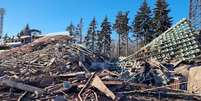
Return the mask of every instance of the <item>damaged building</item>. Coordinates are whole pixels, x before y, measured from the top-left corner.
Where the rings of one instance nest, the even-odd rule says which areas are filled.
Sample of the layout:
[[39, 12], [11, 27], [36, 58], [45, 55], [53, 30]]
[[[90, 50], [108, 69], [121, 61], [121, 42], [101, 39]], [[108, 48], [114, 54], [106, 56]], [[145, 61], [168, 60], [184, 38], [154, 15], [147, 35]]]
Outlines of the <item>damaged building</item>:
[[177, 24], [170, 28], [159, 36], [159, 37], [156, 38], [151, 42], [145, 46], [143, 47], [135, 53], [130, 56], [128, 56], [129, 58], [142, 59], [151, 58], [155, 58], [160, 61], [162, 61], [166, 59], [173, 60], [171, 59], [182, 60], [192, 60], [200, 57], [200, 49], [199, 34], [201, 33], [194, 31], [196, 30], [192, 28], [190, 22], [186, 19], [182, 19], [182, 20], [177, 23]]
[[[0, 54], [0, 99], [4, 100], [19, 101], [77, 101], [123, 101], [127, 100], [144, 101], [151, 101], [172, 100], [187, 101], [192, 100], [199, 101], [201, 100], [199, 83], [200, 69], [199, 62], [195, 63], [187, 62], [188, 60], [193, 61], [199, 58], [200, 50], [200, 45], [197, 39], [198, 33], [194, 31], [191, 26], [189, 20], [183, 19], [174, 26], [169, 29], [137, 52], [116, 62], [112, 62], [97, 54], [85, 48], [83, 45], [71, 43], [72, 37], [65, 35], [57, 35], [45, 36], [35, 40], [31, 43], [19, 47], [13, 48]], [[168, 61], [166, 60], [175, 60], [173, 61]]]
[[[129, 49], [134, 52], [130, 55], [125, 57], [119, 57], [101, 54], [100, 52], [95, 52], [87, 48], [85, 41], [82, 38], [82, 30], [83, 24], [82, 19], [76, 27], [75, 36], [69, 31], [57, 32], [44, 34], [40, 30], [29, 28], [28, 24], [18, 33], [17, 37], [14, 37], [6, 41], [1, 40], [1, 45], [7, 47], [0, 51], [0, 101], [201, 101], [201, 60], [201, 19], [200, 15], [201, 7], [201, 0], [190, 0], [190, 8], [189, 19], [184, 18], [164, 32], [160, 34], [158, 37], [154, 38], [151, 42], [140, 48], [141, 42], [139, 42], [139, 46], [135, 46], [140, 49], [136, 51]], [[102, 44], [108, 43], [109, 50], [108, 53], [113, 52], [118, 52], [116, 48], [122, 48], [120, 43], [113, 47], [110, 43], [110, 39], [102, 36], [105, 42], [102, 39], [99, 44], [99, 48], [102, 49]], [[93, 42], [95, 39], [95, 34], [101, 34], [105, 31], [96, 31], [96, 27], [91, 25], [96, 25], [95, 16], [93, 22], [90, 26], [88, 32], [93, 34]], [[0, 8], [0, 37], [2, 37], [3, 27], [4, 9]], [[130, 21], [124, 15], [119, 15], [120, 19], [119, 23], [126, 23]], [[103, 28], [107, 30], [107, 37], [111, 37], [108, 33], [112, 34], [107, 26], [112, 27], [106, 20], [107, 25]], [[124, 36], [119, 33], [119, 40], [122, 36], [128, 39], [131, 36]], [[147, 38], [141, 39], [137, 36], [140, 40], [135, 41], [143, 41]], [[147, 7], [146, 0], [144, 0], [144, 5]], [[125, 26], [120, 29], [121, 30], [126, 30]], [[145, 24], [136, 24], [145, 27]], [[127, 21], [122, 21], [125, 17]], [[123, 39], [118, 41], [125, 41]], [[95, 48], [95, 41], [93, 45]]]

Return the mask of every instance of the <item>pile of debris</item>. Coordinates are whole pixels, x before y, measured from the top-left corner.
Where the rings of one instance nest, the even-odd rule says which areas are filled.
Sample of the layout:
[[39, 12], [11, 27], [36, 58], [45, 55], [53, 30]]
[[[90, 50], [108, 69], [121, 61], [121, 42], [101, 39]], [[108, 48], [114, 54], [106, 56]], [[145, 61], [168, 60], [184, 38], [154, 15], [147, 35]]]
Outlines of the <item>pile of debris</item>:
[[[78, 44], [71, 44], [70, 41], [72, 38], [62, 35], [46, 37], [40, 38], [29, 44], [0, 53], [0, 98], [2, 101], [6, 100], [13, 101], [65, 101], [69, 100], [72, 101], [109, 101], [113, 100], [120, 101], [133, 101], [131, 100], [140, 101], [150, 101], [173, 100], [186, 101], [193, 100], [200, 101], [201, 99], [200, 93], [201, 91], [199, 84], [201, 80], [199, 71], [201, 71], [199, 63], [193, 63], [185, 60], [189, 59], [190, 55], [187, 56], [184, 60], [180, 57], [176, 58], [175, 61], [159, 61], [162, 53], [159, 54], [153, 58], [136, 58], [136, 54], [133, 55], [120, 60], [116, 63], [111, 62], [102, 56], [98, 55]], [[150, 55], [146, 57], [151, 57], [153, 52], [152, 48], [148, 48]], [[149, 43], [152, 45], [153, 42]], [[137, 53], [143, 52], [141, 51]], [[168, 53], [164, 55], [170, 54]]]

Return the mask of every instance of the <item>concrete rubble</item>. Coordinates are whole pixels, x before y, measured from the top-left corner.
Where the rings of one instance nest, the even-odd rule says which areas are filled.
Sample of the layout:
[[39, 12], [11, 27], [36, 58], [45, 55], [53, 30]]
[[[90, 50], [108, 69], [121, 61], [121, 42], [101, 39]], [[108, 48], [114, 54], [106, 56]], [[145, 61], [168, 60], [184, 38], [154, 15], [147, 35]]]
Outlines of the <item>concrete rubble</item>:
[[[177, 51], [171, 50], [165, 53], [160, 52], [164, 50], [157, 43], [161, 36], [137, 52], [132, 55], [118, 61], [114, 63], [100, 55], [88, 50], [83, 46], [78, 44], [71, 44], [70, 41], [73, 38], [63, 35], [44, 37], [40, 38], [29, 44], [25, 45], [0, 53], [0, 97], [1, 101], [69, 101], [170, 101], [174, 100], [183, 101], [201, 101], [201, 93], [199, 82], [200, 68], [201, 66], [199, 61], [195, 61], [199, 59], [199, 44], [196, 40], [194, 34], [193, 35], [186, 38], [193, 38], [189, 41], [196, 42], [196, 43], [189, 44], [188, 47], [195, 46], [197, 47], [182, 52], [180, 51], [188, 46], [183, 47], [184, 41], [181, 46]], [[188, 27], [187, 20], [183, 20], [175, 26], [182, 24]], [[172, 29], [176, 30], [177, 27], [174, 26], [166, 32], [162, 36], [167, 35]], [[156, 46], [162, 50], [158, 52], [154, 51], [152, 46]], [[191, 51], [196, 51], [191, 54], [186, 54]], [[141, 56], [143, 52], [149, 55]], [[178, 42], [173, 40], [172, 39], [170, 43]], [[163, 43], [167, 40], [165, 39], [160, 43]], [[170, 53], [175, 52], [175, 55]], [[186, 34], [193, 33], [193, 31]], [[186, 55], [179, 54], [179, 52]], [[164, 57], [170, 57], [168, 59]], [[182, 32], [183, 29], [179, 30]], [[176, 43], [176, 45], [181, 45]], [[171, 45], [167, 47], [172, 47]]]

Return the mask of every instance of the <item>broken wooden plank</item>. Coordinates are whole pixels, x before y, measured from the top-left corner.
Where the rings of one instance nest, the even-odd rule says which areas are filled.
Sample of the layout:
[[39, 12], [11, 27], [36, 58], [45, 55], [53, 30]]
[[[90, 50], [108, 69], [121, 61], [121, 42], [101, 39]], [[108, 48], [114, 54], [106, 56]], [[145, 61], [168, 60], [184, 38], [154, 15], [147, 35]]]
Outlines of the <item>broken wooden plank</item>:
[[107, 96], [113, 99], [114, 101], [116, 97], [113, 92], [106, 87], [106, 86], [98, 76], [95, 76], [93, 79], [93, 81], [91, 83], [92, 86], [96, 88], [102, 92]]
[[7, 80], [1, 80], [0, 83], [1, 86], [5, 86], [13, 88], [15, 88], [26, 91], [30, 92], [35, 93], [41, 94], [44, 93], [43, 89], [29, 85], [23, 83], [15, 82], [17, 81]]
[[62, 74], [58, 76], [60, 77], [72, 77], [82, 75], [86, 74], [86, 72], [77, 72], [76, 73], [72, 73]]
[[48, 68], [50, 66], [55, 62], [56, 58], [52, 58], [48, 64], [47, 65]]

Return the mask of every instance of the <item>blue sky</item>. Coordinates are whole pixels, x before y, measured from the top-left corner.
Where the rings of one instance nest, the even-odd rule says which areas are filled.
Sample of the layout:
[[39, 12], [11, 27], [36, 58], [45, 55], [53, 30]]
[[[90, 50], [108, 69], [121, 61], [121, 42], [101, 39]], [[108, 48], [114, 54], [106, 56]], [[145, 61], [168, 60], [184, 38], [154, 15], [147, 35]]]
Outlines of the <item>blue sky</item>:
[[[0, 6], [1, 8], [5, 8], [6, 12], [4, 23], [4, 33], [8, 33], [10, 35], [14, 35], [18, 32], [27, 24], [29, 24], [31, 28], [34, 28], [41, 29], [43, 33], [56, 32], [64, 31], [66, 27], [71, 21], [75, 24], [79, 23], [81, 16], [84, 20], [84, 31], [85, 33], [87, 28], [89, 24], [89, 23], [95, 15], [98, 22], [98, 25], [100, 25], [103, 19], [106, 15], [108, 16], [110, 21], [113, 22], [118, 11], [122, 10], [123, 11], [130, 11], [129, 16], [131, 21], [133, 20], [134, 16], [139, 8], [143, 1], [144, 0], [0, 0]], [[167, 0], [168, 3], [171, 10], [170, 14], [173, 18], [173, 22], [175, 23], [181, 19], [189, 16], [188, 15], [189, 0]], [[147, 0], [150, 5], [152, 9], [154, 8], [155, 0]]]

